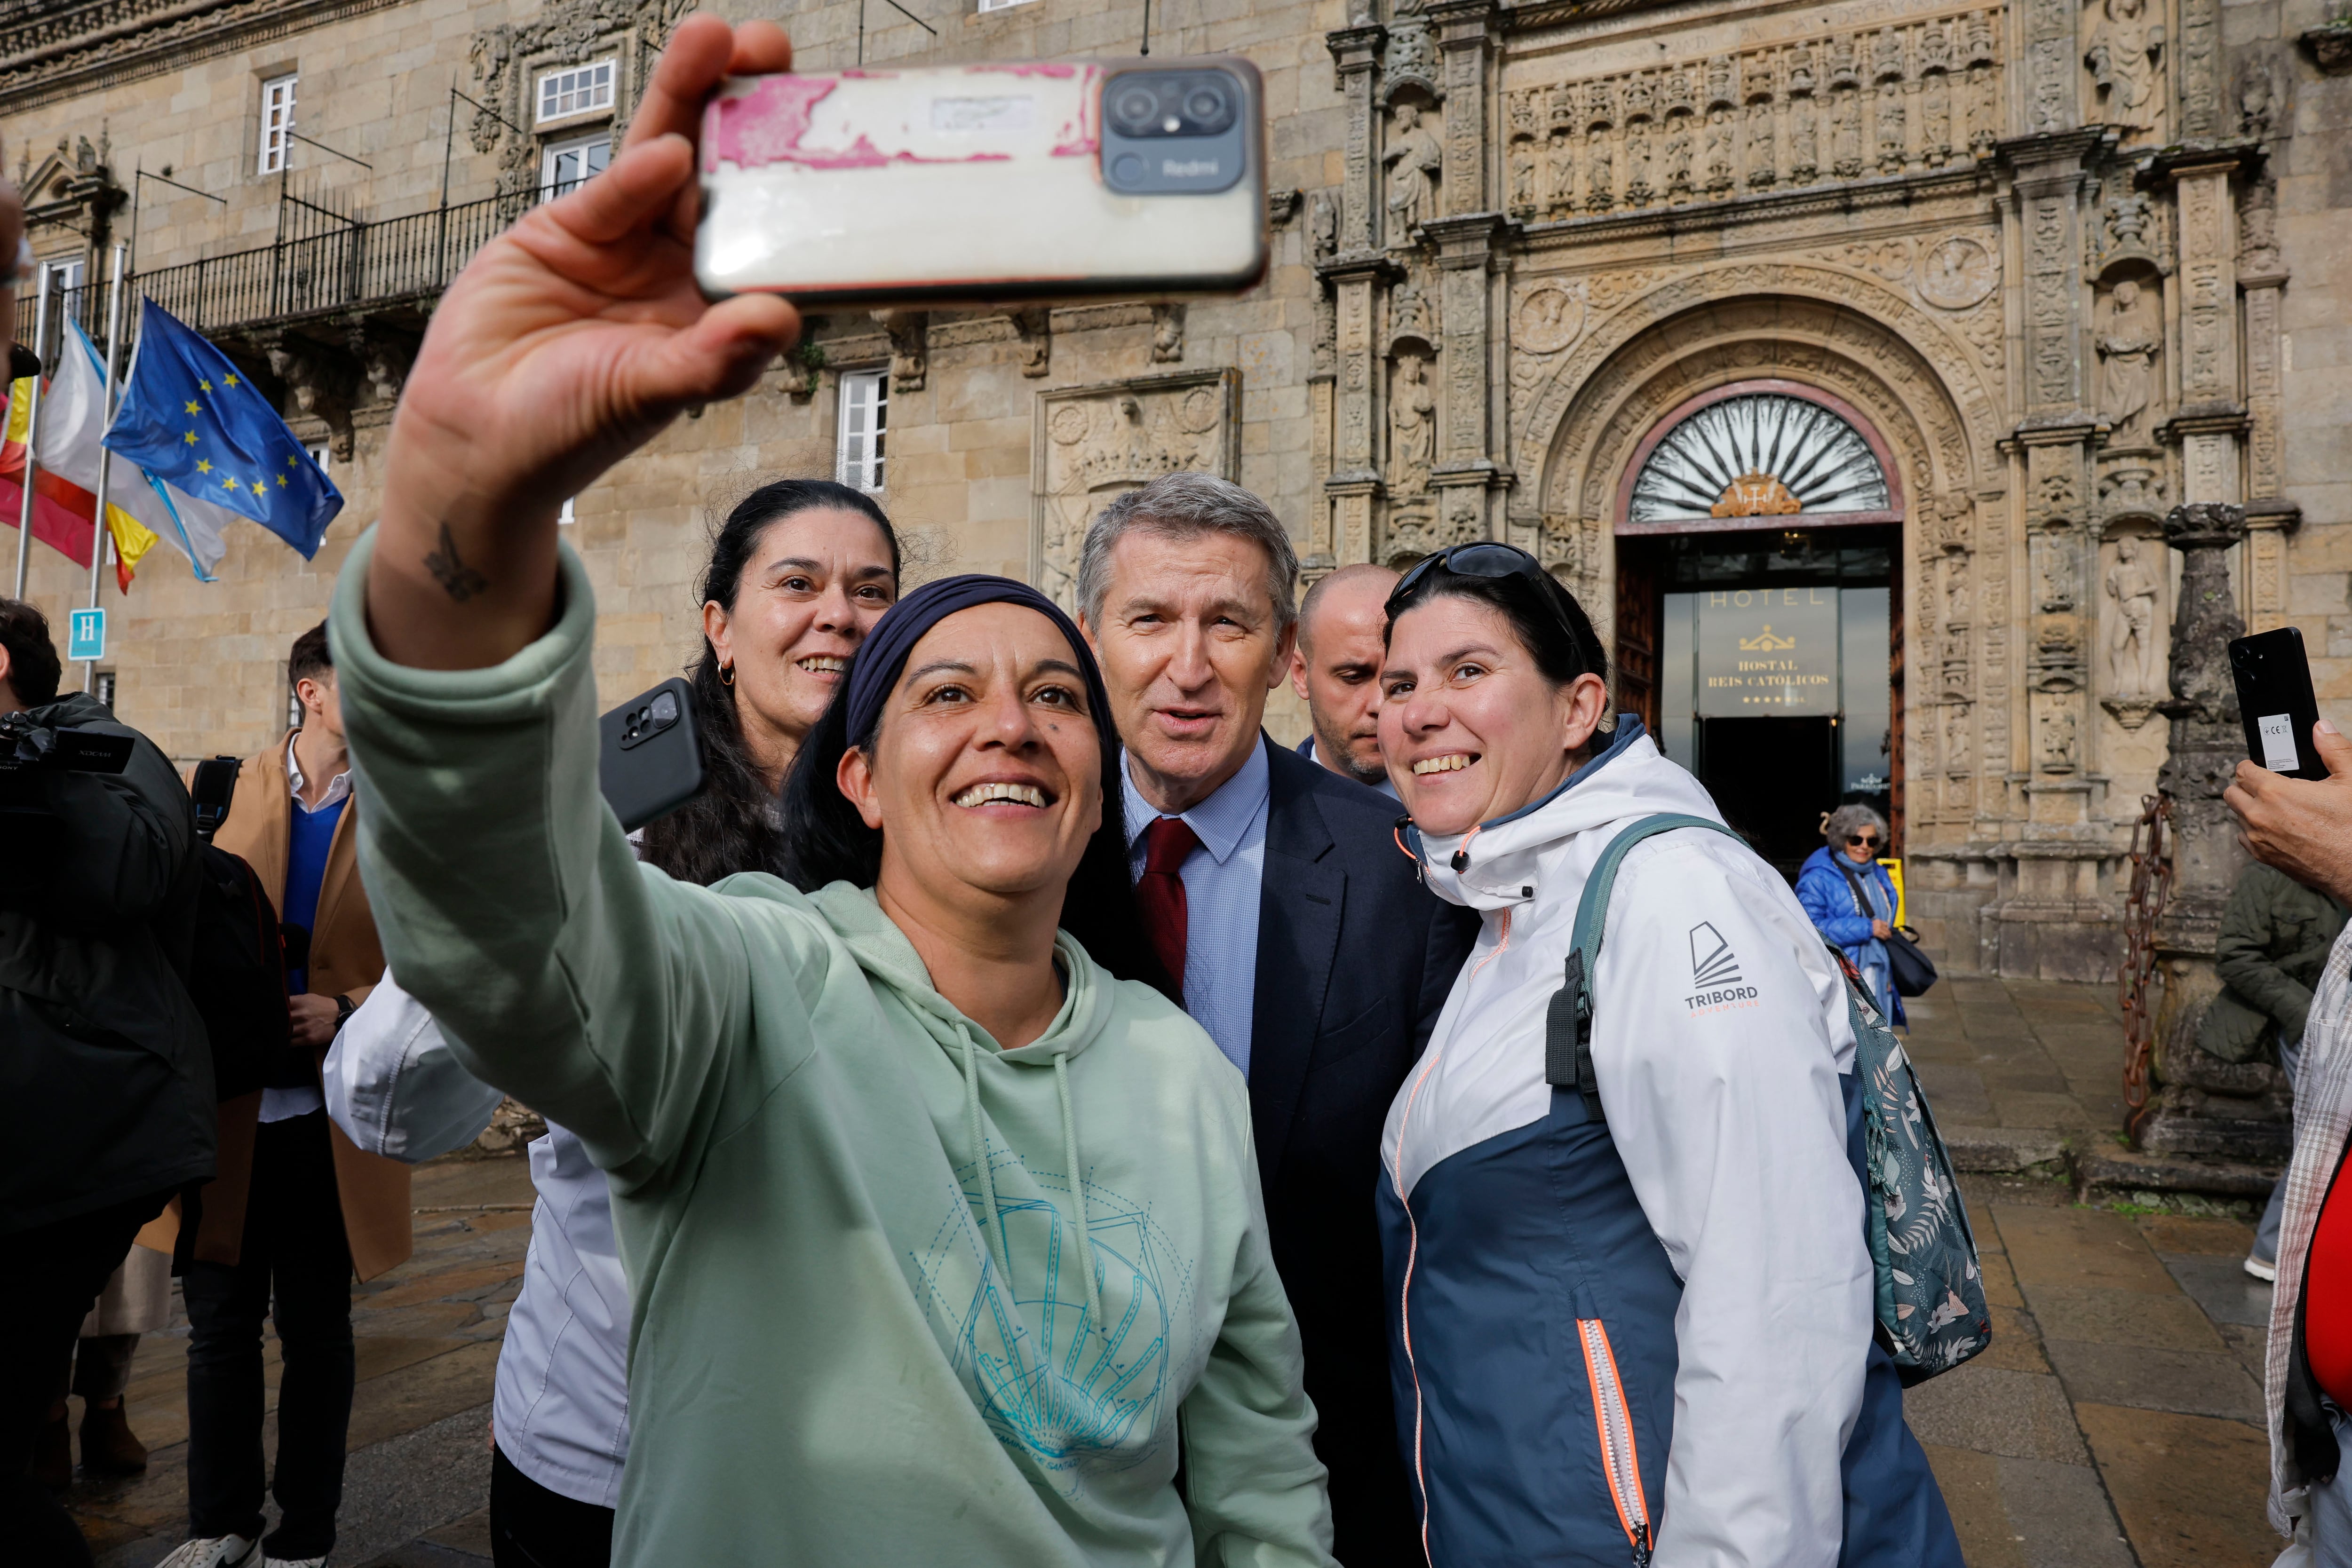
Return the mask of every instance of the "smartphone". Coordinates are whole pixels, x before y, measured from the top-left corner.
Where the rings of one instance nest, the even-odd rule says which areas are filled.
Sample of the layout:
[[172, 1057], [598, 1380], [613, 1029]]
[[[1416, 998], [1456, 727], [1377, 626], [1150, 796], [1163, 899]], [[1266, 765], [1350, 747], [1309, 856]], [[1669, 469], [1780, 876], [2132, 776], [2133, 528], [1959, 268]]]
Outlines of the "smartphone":
[[633, 832], [677, 810], [701, 790], [704, 778], [692, 688], [685, 679], [673, 676], [601, 716], [600, 789], [625, 831]]
[[2326, 779], [2330, 772], [2313, 747], [2312, 734], [2319, 717], [2304, 642], [2299, 629], [2290, 626], [2232, 640], [2227, 646], [2251, 759], [2274, 773], [2308, 779]]
[[727, 80], [704, 110], [696, 277], [708, 296], [774, 291], [806, 305], [977, 304], [1103, 295], [1165, 297], [1243, 291], [1265, 276], [1268, 256], [1263, 99], [1259, 73], [1245, 58], [1223, 56], [1169, 59], [1003, 63], [759, 76]]
[[234, 789], [241, 769], [241, 759], [225, 754], [198, 761], [189, 788], [199, 837], [209, 844], [228, 814], [233, 801]]

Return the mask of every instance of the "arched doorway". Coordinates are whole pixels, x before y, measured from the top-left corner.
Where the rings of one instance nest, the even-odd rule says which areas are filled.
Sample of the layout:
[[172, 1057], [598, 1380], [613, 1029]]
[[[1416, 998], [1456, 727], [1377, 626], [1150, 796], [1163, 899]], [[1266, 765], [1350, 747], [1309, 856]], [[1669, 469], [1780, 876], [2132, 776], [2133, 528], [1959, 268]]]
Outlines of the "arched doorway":
[[1659, 418], [1625, 465], [1613, 513], [1618, 655], [1624, 705], [1641, 713], [1664, 749], [1706, 781], [1730, 820], [1787, 875], [1820, 843], [1818, 822], [1828, 806], [1859, 800], [1895, 820], [1901, 758], [1900, 656], [1903, 487], [1894, 455], [1867, 417], [1831, 392], [1802, 382], [1771, 379], [1730, 382], [1691, 397]]

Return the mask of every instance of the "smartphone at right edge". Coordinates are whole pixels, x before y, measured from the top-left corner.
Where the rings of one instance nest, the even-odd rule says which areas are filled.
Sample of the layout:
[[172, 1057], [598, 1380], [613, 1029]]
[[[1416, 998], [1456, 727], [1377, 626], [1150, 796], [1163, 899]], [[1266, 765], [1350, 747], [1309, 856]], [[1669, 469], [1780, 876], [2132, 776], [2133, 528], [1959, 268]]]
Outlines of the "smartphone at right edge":
[[2315, 752], [2311, 737], [2319, 717], [2303, 637], [2298, 628], [2289, 626], [2231, 641], [2228, 651], [2251, 758], [2260, 766], [2282, 775], [2308, 779], [2325, 779], [2329, 771]]

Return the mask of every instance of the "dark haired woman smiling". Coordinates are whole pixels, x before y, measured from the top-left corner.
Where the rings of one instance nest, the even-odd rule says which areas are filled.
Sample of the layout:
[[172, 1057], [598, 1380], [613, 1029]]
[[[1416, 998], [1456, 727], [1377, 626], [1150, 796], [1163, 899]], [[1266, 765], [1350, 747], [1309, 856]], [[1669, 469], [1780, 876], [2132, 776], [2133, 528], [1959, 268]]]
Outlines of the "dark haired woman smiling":
[[1642, 840], [1622, 862], [1594, 974], [1591, 1058], [1599, 1118], [1550, 1049], [1552, 1000], [1562, 989], [1584, 883], [1619, 831], [1658, 813], [1721, 821], [1710, 797], [1624, 714], [1606, 734], [1605, 658], [1583, 611], [1529, 556], [1502, 544], [1459, 546], [1409, 573], [1391, 597], [1380, 739], [1433, 890], [1485, 915], [1482, 934], [1385, 1125], [1381, 1208], [1402, 1436], [1434, 1568], [1535, 1562], [1595, 1565], [1959, 1568], [1958, 1546], [1922, 1451], [1904, 1427], [1895, 1371], [1873, 1339], [1873, 1273], [1864, 1237], [1851, 1035], [1843, 976], [1785, 883], [1739, 841], [1701, 826]]

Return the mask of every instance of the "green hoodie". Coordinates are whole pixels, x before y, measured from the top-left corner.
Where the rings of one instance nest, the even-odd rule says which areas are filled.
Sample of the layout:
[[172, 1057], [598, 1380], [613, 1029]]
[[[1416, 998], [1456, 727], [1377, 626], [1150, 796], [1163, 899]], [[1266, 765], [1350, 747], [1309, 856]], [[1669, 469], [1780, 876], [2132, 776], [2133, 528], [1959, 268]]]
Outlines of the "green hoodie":
[[[494, 669], [436, 673], [390, 664], [370, 644], [362, 601], [372, 533], [342, 570], [331, 622], [354, 769], [368, 798], [359, 862], [392, 967], [443, 1022], [466, 1065], [579, 1134], [611, 1180], [621, 1254], [632, 1285], [631, 1445], [614, 1547], [618, 1564], [1328, 1564], [1330, 1522], [1295, 1323], [1268, 1252], [1244, 1082], [1195, 1023], [1151, 988], [1109, 977], [1066, 932], [1056, 942], [1067, 995], [1041, 1040], [1003, 1051], [934, 988], [918, 953], [865, 891], [839, 883], [805, 897], [771, 875], [741, 874], [705, 890], [640, 865], [599, 794], [591, 588], [575, 556], [562, 552], [563, 615], [547, 636]], [[1190, 1505], [1174, 1490], [1180, 1412]]]

